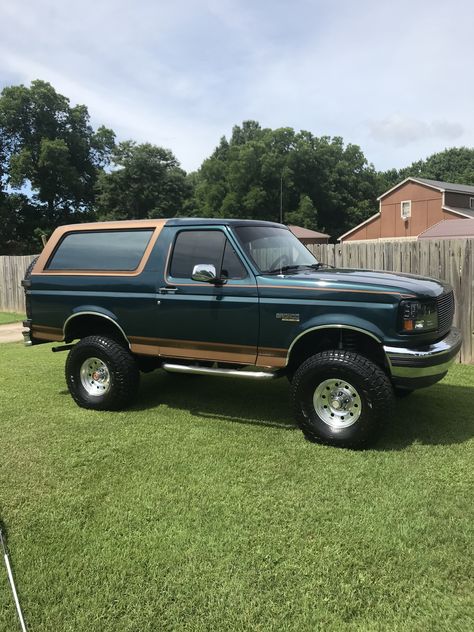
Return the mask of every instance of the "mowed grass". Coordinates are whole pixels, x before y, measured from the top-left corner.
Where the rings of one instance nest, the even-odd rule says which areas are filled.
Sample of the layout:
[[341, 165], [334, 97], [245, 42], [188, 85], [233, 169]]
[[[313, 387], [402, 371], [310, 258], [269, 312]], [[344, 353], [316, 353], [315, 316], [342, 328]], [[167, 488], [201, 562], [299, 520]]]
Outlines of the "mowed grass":
[[[99, 413], [78, 409], [67, 392], [63, 376], [64, 354], [51, 354], [49, 345], [27, 349], [19, 344], [0, 345], [0, 514], [6, 523], [13, 564], [26, 619], [32, 631], [142, 632], [162, 630], [472, 630], [472, 472], [474, 409], [474, 366], [455, 366], [445, 381], [397, 403], [397, 414], [376, 447], [360, 453], [309, 444], [292, 424], [286, 380], [264, 383], [154, 373], [143, 377], [139, 401], [129, 412]], [[4, 570], [0, 568], [0, 631], [16, 630], [15, 614]]]
[[0, 312], [0, 325], [9, 324], [19, 322], [21, 322], [26, 319], [26, 315], [14, 312]]

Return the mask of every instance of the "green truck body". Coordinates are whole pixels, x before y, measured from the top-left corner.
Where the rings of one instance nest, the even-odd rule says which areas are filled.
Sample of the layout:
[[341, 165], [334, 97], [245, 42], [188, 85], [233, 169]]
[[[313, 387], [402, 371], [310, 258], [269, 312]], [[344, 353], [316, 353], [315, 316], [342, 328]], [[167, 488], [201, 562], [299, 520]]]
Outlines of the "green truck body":
[[[374, 434], [382, 413], [358, 372], [376, 371], [372, 382], [383, 381], [384, 399], [388, 392], [403, 395], [442, 379], [462, 345], [459, 331], [452, 327], [454, 303], [453, 290], [443, 282], [407, 274], [331, 268], [318, 261], [283, 225], [266, 222], [188, 218], [181, 219], [111, 222], [66, 226], [57, 229], [24, 280], [27, 302], [26, 345], [61, 341], [69, 351], [69, 387], [77, 403], [88, 408], [120, 408], [130, 403], [138, 385], [138, 372], [161, 367], [169, 371], [264, 379], [287, 376], [291, 379], [297, 419], [309, 438], [341, 446], [365, 445]], [[118, 393], [119, 377], [113, 360], [108, 359], [107, 343], [127, 356], [128, 383]], [[96, 344], [96, 365], [91, 365], [81, 350]], [[317, 389], [324, 381], [326, 395]]]

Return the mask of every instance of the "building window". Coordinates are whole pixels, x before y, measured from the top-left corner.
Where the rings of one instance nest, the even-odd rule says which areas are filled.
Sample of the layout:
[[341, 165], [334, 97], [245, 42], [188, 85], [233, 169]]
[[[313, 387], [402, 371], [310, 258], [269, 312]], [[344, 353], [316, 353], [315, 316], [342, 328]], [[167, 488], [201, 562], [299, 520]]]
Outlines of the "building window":
[[401, 218], [404, 220], [408, 220], [411, 216], [411, 200], [407, 201], [402, 201], [401, 204]]
[[470, 197], [469, 205], [470, 209], [474, 209], [474, 197]]

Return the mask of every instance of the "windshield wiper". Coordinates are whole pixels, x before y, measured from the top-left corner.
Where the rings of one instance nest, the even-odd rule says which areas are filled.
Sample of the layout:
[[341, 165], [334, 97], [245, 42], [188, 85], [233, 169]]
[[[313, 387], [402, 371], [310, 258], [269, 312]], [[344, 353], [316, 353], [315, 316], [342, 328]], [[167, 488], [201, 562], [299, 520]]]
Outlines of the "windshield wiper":
[[279, 274], [303, 268], [316, 270], [325, 267], [334, 268], [329, 264], [320, 262], [313, 264], [296, 264], [281, 266], [283, 267], [270, 270], [264, 272], [264, 274], [274, 274], [278, 273]]
[[333, 268], [336, 266], [333, 266], [324, 262], [317, 262], [319, 263], [307, 265], [306, 267], [308, 267], [312, 269], [317, 269], [315, 270], [325, 267], [329, 268]]
[[271, 274], [287, 272], [292, 270], [296, 270], [302, 267], [306, 267], [306, 266], [299, 264], [295, 264], [291, 265], [287, 265], [277, 268], [263, 272], [266, 274]]

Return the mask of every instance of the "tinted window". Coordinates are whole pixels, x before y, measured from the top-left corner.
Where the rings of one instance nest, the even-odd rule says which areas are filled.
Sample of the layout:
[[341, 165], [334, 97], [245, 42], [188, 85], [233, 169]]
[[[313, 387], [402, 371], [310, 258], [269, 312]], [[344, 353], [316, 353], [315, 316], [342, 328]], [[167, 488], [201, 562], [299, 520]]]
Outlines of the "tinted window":
[[226, 279], [240, 279], [248, 277], [247, 272], [234, 249], [223, 232], [218, 230], [210, 231], [183, 231], [177, 235], [171, 263], [170, 276], [178, 278], [191, 278], [194, 266], [200, 264], [210, 264], [214, 265], [218, 277]]
[[86, 231], [67, 234], [61, 242], [48, 266], [49, 270], [93, 270], [116, 271], [132, 271], [137, 268], [142, 258], [147, 245], [154, 230], [130, 230], [110, 231]]
[[191, 278], [194, 266], [200, 264], [213, 264], [218, 274], [221, 268], [223, 254], [226, 238], [223, 232], [219, 230], [213, 231], [184, 231], [179, 233], [176, 240], [171, 264], [170, 273], [172, 277], [179, 278]]
[[221, 277], [227, 279], [242, 279], [247, 277], [247, 272], [230, 242], [227, 240], [226, 242], [224, 255], [222, 265]]
[[313, 265], [318, 262], [312, 254], [288, 229], [267, 226], [247, 226], [245, 227], [237, 227], [235, 231], [245, 251], [253, 260], [261, 272], [267, 272], [288, 265]]

